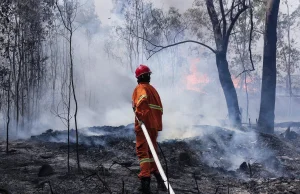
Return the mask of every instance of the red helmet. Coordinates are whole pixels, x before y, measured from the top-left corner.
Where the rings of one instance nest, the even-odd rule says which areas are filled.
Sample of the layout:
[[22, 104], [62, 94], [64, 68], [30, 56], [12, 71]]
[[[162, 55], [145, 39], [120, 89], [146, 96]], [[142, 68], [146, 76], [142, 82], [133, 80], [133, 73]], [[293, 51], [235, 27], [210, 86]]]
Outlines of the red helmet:
[[137, 78], [143, 74], [150, 73], [152, 73], [150, 69], [150, 68], [145, 65], [142, 64], [138, 67], [137, 68], [135, 72], [136, 78]]

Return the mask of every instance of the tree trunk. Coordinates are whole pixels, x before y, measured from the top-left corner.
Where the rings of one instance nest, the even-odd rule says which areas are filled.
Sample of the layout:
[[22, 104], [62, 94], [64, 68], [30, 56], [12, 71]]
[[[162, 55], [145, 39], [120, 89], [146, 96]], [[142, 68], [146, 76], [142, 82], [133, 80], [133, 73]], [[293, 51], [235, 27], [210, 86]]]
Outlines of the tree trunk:
[[68, 94], [68, 99], [67, 114], [67, 123], [68, 137], [67, 139], [68, 143], [68, 147], [67, 162], [68, 173], [70, 173], [70, 118], [71, 120], [70, 116], [71, 102], [71, 78], [69, 79]]
[[[237, 94], [231, 78], [231, 75], [229, 70], [227, 58], [226, 58], [229, 41], [229, 37], [236, 20], [230, 23], [230, 27], [226, 30], [227, 23], [223, 8], [223, 3], [224, 2], [220, 1], [220, 5], [223, 11], [222, 12], [224, 15], [222, 16], [223, 26], [223, 31], [221, 28], [220, 21], [214, 5], [214, 0], [206, 0], [206, 4], [213, 28], [215, 41], [217, 49], [216, 54], [216, 61], [219, 75], [219, 79], [224, 93], [227, 105], [230, 124], [234, 126], [241, 126], [241, 121], [239, 108]], [[234, 17], [238, 17], [242, 12], [240, 12]]]
[[260, 114], [259, 112], [258, 128], [263, 132], [270, 133], [274, 133], [274, 123], [275, 115], [274, 113], [275, 109], [276, 87], [276, 54], [277, 32], [277, 21], [279, 8], [280, 0], [269, 0], [267, 6], [265, 28], [264, 46], [263, 67], [262, 84], [261, 95]]
[[10, 115], [10, 88], [11, 84], [10, 73], [9, 74], [9, 81], [8, 79], [9, 83], [7, 84], [9, 84], [7, 92], [7, 119], [6, 134], [7, 132], [6, 136], [7, 134], [6, 141], [6, 152], [8, 155], [9, 151], [9, 131]]
[[290, 19], [290, 15], [288, 3], [287, 1], [285, 2], [287, 7], [288, 24], [288, 82], [289, 86], [288, 84], [289, 96], [289, 116], [291, 116], [291, 109], [292, 107], [291, 108], [292, 95], [293, 95], [292, 91], [292, 87], [291, 70], [291, 43], [290, 32], [291, 26]]
[[245, 83], [244, 81], [245, 86], [246, 100], [246, 121], [249, 117], [249, 97], [248, 90], [247, 77], [247, 73], [244, 73], [244, 79]]
[[219, 79], [224, 93], [227, 105], [228, 111], [229, 119], [232, 125], [236, 126], [240, 126], [241, 125], [241, 121], [239, 108], [237, 94], [232, 81], [230, 71], [229, 73], [228, 63], [226, 58], [226, 54], [227, 53], [224, 52], [216, 54], [216, 61], [219, 75]]
[[[68, 150], [67, 161], [68, 173], [70, 173], [70, 122], [71, 118], [70, 114], [71, 108], [71, 93], [72, 89], [71, 91], [72, 86], [71, 75], [70, 76], [69, 74], [69, 78], [68, 82], [69, 80], [68, 91], [68, 98], [67, 115], [67, 120], [68, 136]], [[66, 73], [66, 80], [68, 76], [67, 70]], [[71, 74], [71, 68], [69, 73], [70, 74]], [[68, 50], [64, 51], [67, 52], [67, 51]]]
[[[78, 133], [77, 118], [78, 108], [78, 104], [75, 91], [74, 78], [74, 66], [73, 62], [72, 47], [72, 42], [73, 32], [74, 31], [70, 30], [69, 45], [69, 46], [70, 66], [70, 77], [72, 89], [74, 101], [75, 103], [75, 109], [74, 118], [75, 124], [76, 142], [76, 147], [77, 163], [78, 171], [81, 172], [82, 170], [80, 166], [79, 149], [79, 140]], [[71, 27], [71, 24], [70, 25]]]

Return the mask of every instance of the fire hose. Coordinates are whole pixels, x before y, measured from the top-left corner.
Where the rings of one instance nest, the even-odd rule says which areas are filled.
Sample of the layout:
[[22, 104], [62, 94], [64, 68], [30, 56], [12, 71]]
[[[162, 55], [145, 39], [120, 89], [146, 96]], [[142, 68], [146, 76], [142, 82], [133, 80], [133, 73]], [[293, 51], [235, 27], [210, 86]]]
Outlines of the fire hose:
[[140, 124], [141, 122], [141, 127], [143, 132], [145, 136], [149, 147], [152, 154], [154, 160], [161, 176], [163, 180], [166, 187], [167, 188], [169, 188], [169, 193], [171, 194], [175, 194], [168, 180], [162, 167], [156, 152], [154, 147], [147, 130], [146, 127], [143, 122], [142, 122], [136, 117], [137, 120]]

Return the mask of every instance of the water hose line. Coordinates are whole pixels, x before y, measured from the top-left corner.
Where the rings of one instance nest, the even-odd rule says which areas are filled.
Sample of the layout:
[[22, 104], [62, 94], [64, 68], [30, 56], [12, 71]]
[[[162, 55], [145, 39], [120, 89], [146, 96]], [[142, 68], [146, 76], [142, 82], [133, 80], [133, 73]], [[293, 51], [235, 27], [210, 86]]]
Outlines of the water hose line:
[[147, 130], [146, 127], [143, 122], [142, 122], [138, 119], [136, 115], [135, 116], [136, 118], [139, 123], [141, 123], [141, 125], [140, 125], [145, 136], [149, 147], [152, 154], [154, 160], [161, 176], [163, 180], [166, 187], [166, 188], [170, 188], [169, 189], [170, 194], [175, 194], [168, 180], [162, 167], [156, 152], [154, 147]]

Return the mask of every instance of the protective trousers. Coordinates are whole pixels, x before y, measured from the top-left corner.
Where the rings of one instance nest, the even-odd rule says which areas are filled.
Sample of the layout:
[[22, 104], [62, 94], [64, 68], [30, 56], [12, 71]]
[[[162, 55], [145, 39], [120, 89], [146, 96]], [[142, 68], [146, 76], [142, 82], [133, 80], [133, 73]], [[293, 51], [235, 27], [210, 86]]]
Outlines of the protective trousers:
[[[140, 168], [141, 170], [139, 175], [137, 176], [140, 178], [151, 177], [151, 174], [159, 172], [152, 155], [146, 139], [144, 134], [142, 130], [138, 130], [140, 131], [136, 131], [136, 152], [139, 159], [140, 164]], [[155, 129], [148, 129], [148, 132], [151, 140], [156, 151], [157, 153], [157, 141], [158, 131]]]

